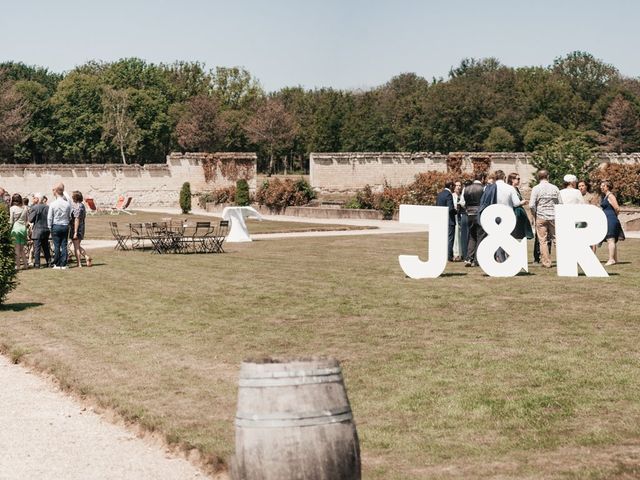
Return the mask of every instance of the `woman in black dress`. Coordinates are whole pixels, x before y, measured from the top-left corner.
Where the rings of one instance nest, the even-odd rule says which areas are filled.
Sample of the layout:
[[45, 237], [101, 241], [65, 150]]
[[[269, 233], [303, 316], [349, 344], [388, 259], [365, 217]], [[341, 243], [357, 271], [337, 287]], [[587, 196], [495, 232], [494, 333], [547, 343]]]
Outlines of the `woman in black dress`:
[[626, 239], [618, 218], [618, 214], [620, 209], [616, 198], [612, 191], [612, 183], [608, 180], [601, 180], [600, 189], [602, 193], [601, 206], [607, 218], [607, 233], [605, 237], [608, 247], [609, 258], [605, 265], [612, 265], [618, 263], [617, 241]]

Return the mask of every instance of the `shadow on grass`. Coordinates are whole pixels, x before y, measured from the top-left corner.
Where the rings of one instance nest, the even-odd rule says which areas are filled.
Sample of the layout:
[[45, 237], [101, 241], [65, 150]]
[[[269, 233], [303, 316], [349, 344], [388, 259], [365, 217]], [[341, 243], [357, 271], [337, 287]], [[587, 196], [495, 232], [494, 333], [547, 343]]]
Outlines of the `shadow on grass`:
[[439, 276], [443, 277], [462, 276], [464, 276], [469, 275], [465, 272], [451, 272], [447, 273], [443, 273]]
[[16, 303], [10, 304], [0, 305], [0, 311], [9, 311], [20, 312], [32, 308], [39, 307], [45, 304], [38, 302], [28, 302], [26, 303]]

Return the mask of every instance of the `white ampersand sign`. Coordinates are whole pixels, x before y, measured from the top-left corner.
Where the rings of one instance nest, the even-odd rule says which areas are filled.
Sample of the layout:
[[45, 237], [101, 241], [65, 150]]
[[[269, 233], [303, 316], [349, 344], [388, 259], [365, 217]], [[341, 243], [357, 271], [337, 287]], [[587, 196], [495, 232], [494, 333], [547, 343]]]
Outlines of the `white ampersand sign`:
[[[526, 239], [517, 240], [510, 235], [516, 224], [516, 218], [512, 208], [501, 204], [494, 204], [483, 210], [481, 216], [481, 226], [487, 235], [478, 246], [477, 259], [480, 266], [490, 277], [509, 277], [517, 275], [523, 269], [528, 272], [527, 251]], [[496, 261], [495, 254], [500, 247], [509, 255], [503, 263]], [[499, 218], [501, 223], [496, 223]]]

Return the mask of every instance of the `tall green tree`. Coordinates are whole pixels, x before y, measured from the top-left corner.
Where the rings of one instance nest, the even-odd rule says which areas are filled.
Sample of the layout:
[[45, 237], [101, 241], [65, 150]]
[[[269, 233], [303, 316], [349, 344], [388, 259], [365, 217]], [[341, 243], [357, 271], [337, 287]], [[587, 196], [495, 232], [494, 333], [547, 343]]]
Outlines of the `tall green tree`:
[[29, 113], [24, 100], [13, 81], [5, 81], [0, 86], [0, 157], [13, 161], [14, 148], [26, 138], [26, 128], [29, 118]]
[[131, 114], [131, 98], [132, 94], [135, 90], [131, 88], [120, 90], [107, 86], [103, 91], [102, 103], [103, 109], [103, 137], [111, 141], [117, 146], [120, 153], [123, 164], [127, 164], [127, 155], [136, 155], [140, 139], [140, 129]]
[[109, 146], [103, 139], [103, 123], [102, 84], [97, 76], [81, 73], [71, 72], [58, 85], [56, 92], [53, 96], [51, 101], [53, 109], [53, 125], [59, 157], [63, 161], [70, 163], [99, 162], [114, 160], [117, 150]]

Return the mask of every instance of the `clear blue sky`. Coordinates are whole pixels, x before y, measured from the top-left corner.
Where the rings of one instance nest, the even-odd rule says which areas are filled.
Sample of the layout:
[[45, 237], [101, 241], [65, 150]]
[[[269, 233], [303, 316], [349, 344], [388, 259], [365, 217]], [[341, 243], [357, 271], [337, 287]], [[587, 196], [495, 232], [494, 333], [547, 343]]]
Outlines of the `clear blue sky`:
[[109, 61], [134, 56], [153, 62], [172, 62], [176, 60], [198, 60], [210, 67], [242, 65], [256, 76], [267, 91], [297, 85], [308, 87], [366, 88], [382, 84], [401, 72], [414, 72], [427, 78], [444, 76], [464, 57], [496, 57], [508, 66], [549, 65], [555, 58], [574, 50], [584, 50], [615, 66], [626, 76], [640, 77], [640, 29], [636, 26], [640, 16], [640, 2], [629, 0], [592, 1], [444, 0], [341, 0], [235, 0], [30, 0], [0, 0], [0, 61], [13, 60], [46, 67], [60, 73], [92, 59]]

